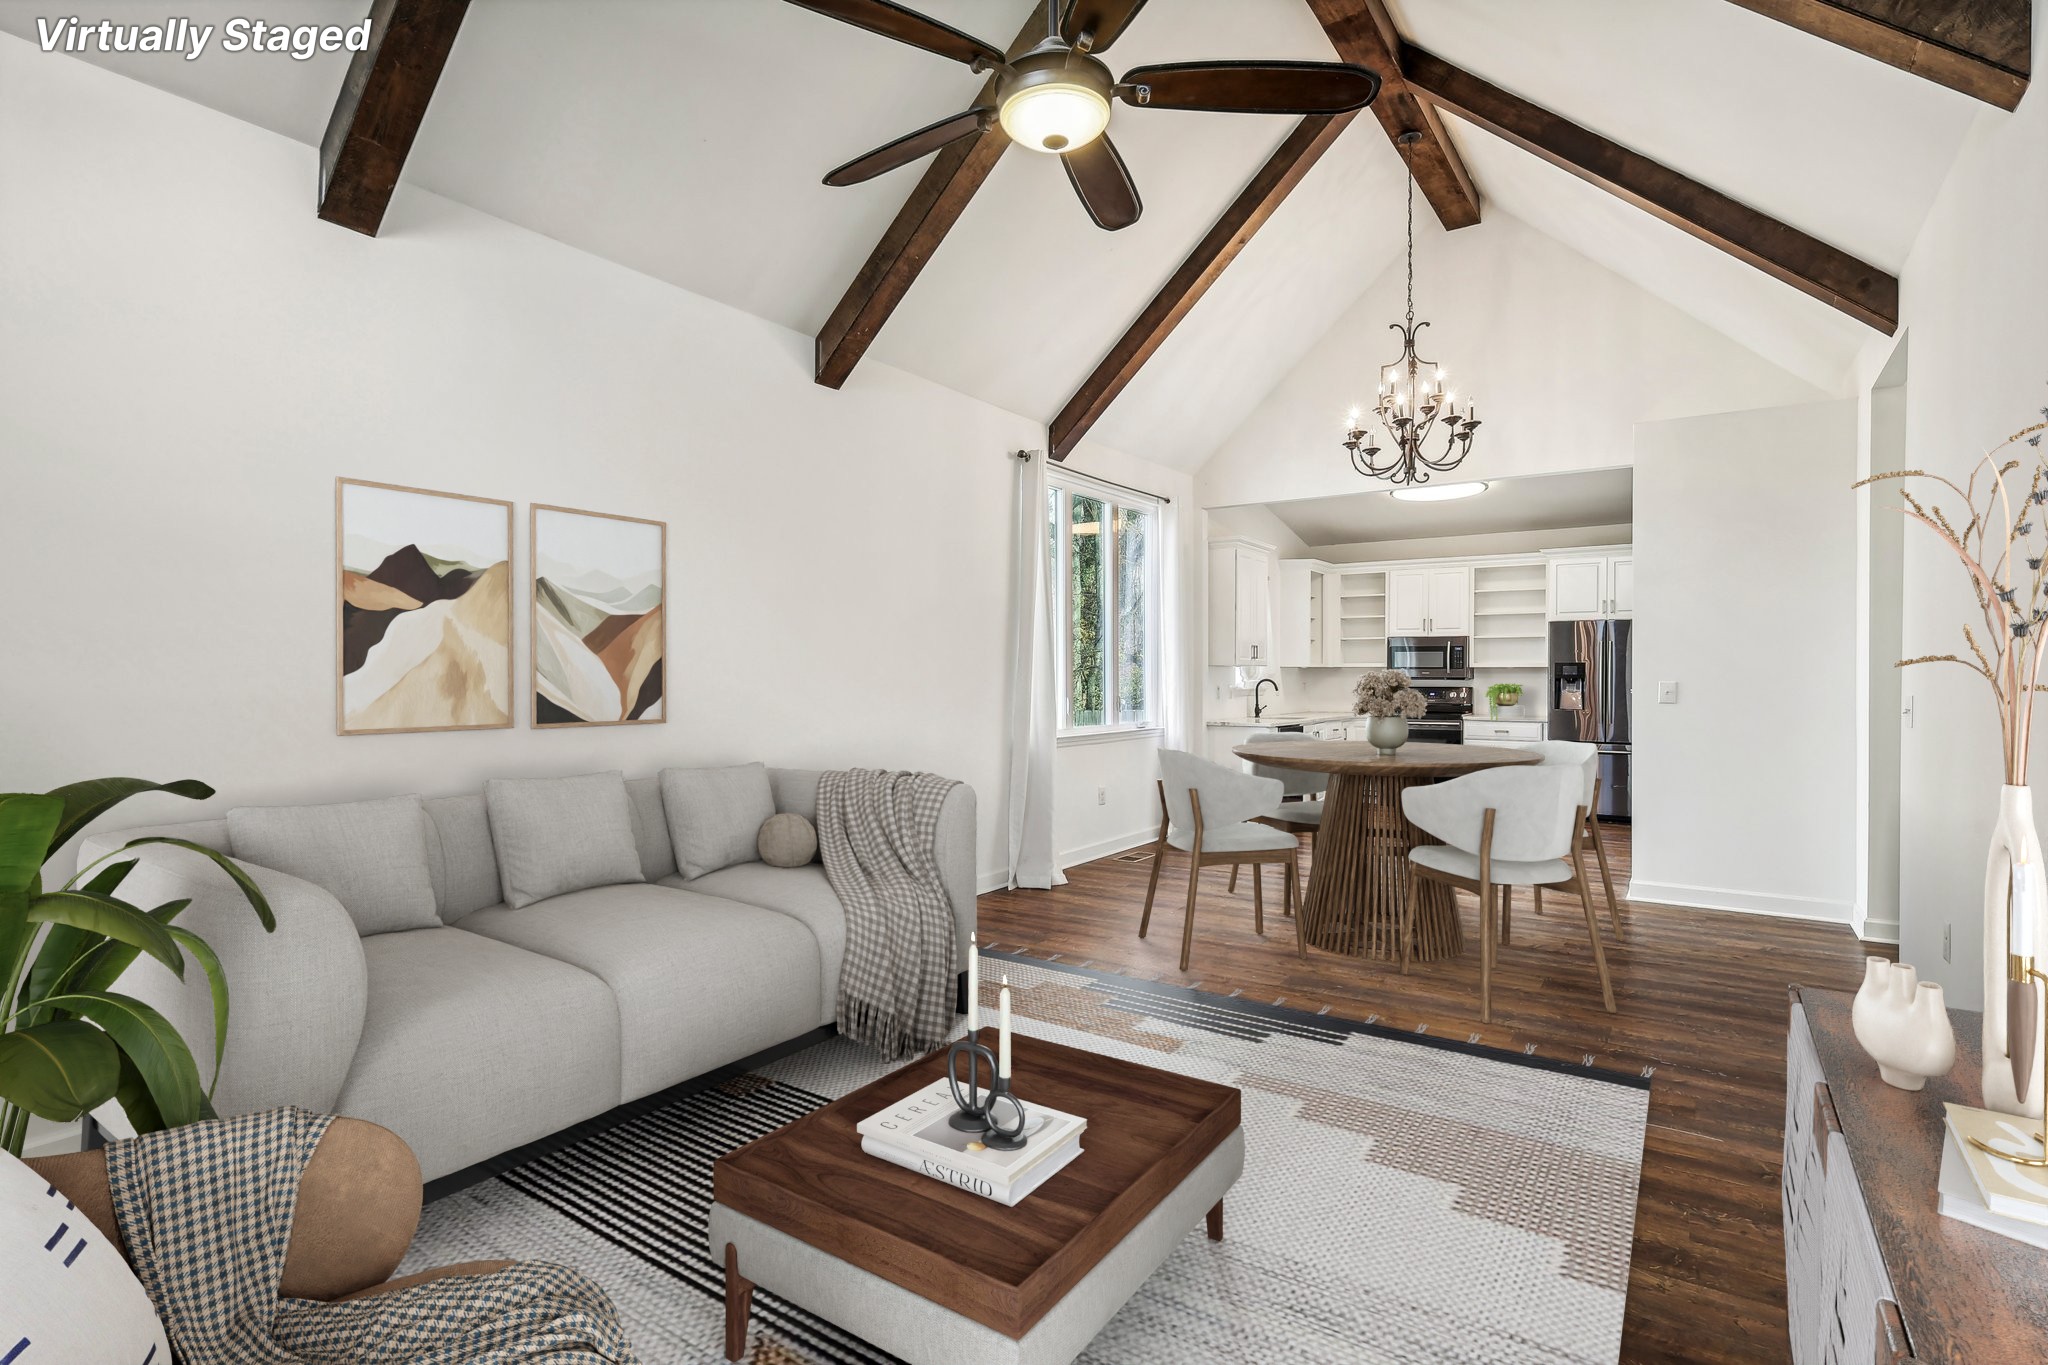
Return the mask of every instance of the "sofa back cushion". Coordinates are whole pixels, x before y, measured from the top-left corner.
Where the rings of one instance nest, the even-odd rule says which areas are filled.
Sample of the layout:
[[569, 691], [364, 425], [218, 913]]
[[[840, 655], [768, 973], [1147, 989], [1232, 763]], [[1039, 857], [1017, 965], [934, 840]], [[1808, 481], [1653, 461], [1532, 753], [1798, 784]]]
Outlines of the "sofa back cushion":
[[761, 763], [719, 768], [665, 769], [661, 775], [661, 791], [678, 869], [684, 879], [693, 879], [729, 866], [758, 860], [757, 841], [762, 824], [777, 811], [768, 771]]
[[429, 865], [441, 921], [451, 924], [477, 910], [503, 903], [499, 874], [485, 799], [481, 793], [426, 799]]
[[504, 903], [516, 909], [556, 895], [600, 886], [643, 881], [640, 856], [634, 837], [632, 806], [622, 774], [616, 771], [571, 777], [538, 779], [492, 779], [485, 783], [485, 796]]
[[644, 880], [652, 883], [677, 873], [677, 864], [665, 814], [659, 775], [627, 780], [626, 787], [632, 810], [633, 832]]
[[815, 825], [817, 817], [817, 799], [819, 786], [823, 773], [818, 770], [771, 768], [768, 770], [776, 813], [796, 814]]
[[243, 807], [228, 811], [227, 823], [235, 856], [321, 886], [341, 903], [364, 936], [440, 925], [427, 850], [427, 816], [417, 795], [322, 806]]

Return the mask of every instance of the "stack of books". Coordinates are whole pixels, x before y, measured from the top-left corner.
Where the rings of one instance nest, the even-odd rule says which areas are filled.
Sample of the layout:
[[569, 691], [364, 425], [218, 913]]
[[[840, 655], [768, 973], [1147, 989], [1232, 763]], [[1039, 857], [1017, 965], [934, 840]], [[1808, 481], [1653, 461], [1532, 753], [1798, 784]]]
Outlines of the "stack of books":
[[1084, 1118], [1026, 1102], [1027, 1124], [1024, 1147], [1006, 1152], [984, 1146], [979, 1134], [959, 1131], [949, 1123], [956, 1110], [943, 1080], [858, 1123], [863, 1150], [870, 1155], [1012, 1208], [1081, 1154], [1080, 1140], [1087, 1126]]
[[2002, 1160], [1973, 1146], [1968, 1139], [1975, 1137], [2016, 1156], [2041, 1156], [2040, 1121], [1947, 1103], [1943, 1162], [1939, 1182], [1939, 1207], [1941, 1214], [2038, 1247], [2048, 1248], [2048, 1167], [2029, 1167]]

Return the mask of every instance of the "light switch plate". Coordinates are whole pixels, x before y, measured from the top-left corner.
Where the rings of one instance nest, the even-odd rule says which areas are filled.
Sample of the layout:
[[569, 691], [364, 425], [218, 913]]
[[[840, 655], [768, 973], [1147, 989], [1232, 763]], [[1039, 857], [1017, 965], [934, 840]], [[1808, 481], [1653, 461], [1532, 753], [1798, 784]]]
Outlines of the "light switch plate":
[[1678, 700], [1678, 683], [1671, 681], [1660, 681], [1657, 686], [1657, 699], [1660, 704], [1676, 704]]

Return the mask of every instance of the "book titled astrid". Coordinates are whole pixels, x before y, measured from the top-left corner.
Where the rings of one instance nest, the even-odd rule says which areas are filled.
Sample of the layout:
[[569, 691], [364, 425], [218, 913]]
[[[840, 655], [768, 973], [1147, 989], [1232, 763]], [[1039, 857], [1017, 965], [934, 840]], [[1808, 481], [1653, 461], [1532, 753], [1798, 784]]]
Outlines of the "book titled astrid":
[[1024, 1147], [1006, 1152], [985, 1147], [976, 1135], [954, 1129], [949, 1122], [955, 1110], [946, 1084], [940, 1081], [857, 1123], [864, 1152], [1012, 1208], [1079, 1155], [1086, 1119], [1026, 1102], [1027, 1124]]

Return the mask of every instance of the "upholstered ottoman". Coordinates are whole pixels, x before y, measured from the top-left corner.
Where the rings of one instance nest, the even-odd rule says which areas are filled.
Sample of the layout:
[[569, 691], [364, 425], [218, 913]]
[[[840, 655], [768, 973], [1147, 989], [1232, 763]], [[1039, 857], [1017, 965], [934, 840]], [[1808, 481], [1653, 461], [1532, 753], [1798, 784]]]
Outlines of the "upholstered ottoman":
[[1015, 1078], [1019, 1095], [1088, 1118], [1083, 1154], [1012, 1209], [865, 1155], [854, 1125], [940, 1076], [943, 1053], [913, 1064], [722, 1158], [715, 1166], [709, 1249], [726, 1266], [727, 1358], [744, 1357], [753, 1288], [758, 1286], [915, 1365], [1067, 1365], [1205, 1217], [1212, 1240], [1223, 1235], [1223, 1199], [1243, 1170], [1245, 1148], [1236, 1089], [1031, 1039], [1017, 1038]]

